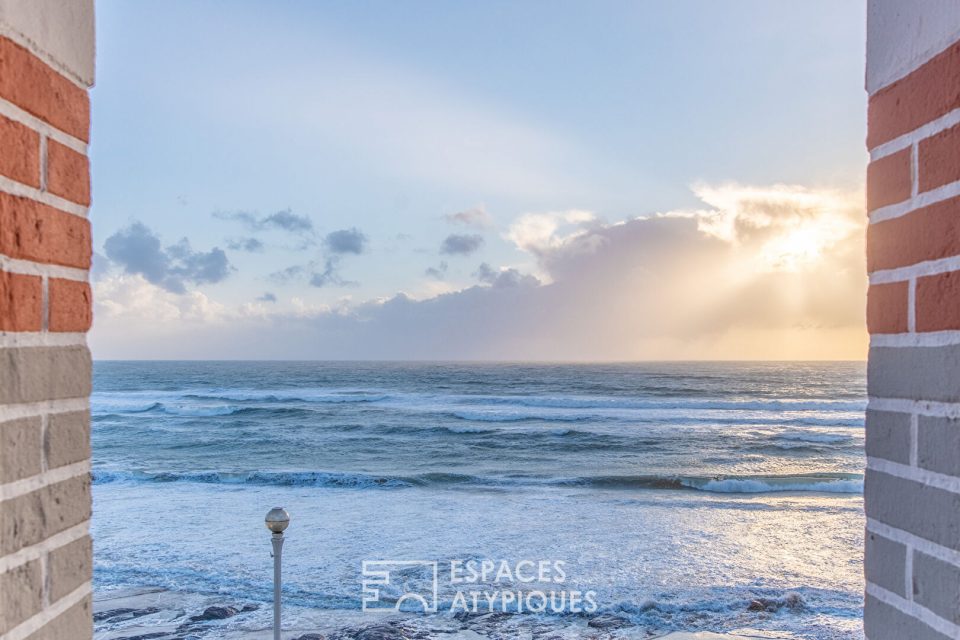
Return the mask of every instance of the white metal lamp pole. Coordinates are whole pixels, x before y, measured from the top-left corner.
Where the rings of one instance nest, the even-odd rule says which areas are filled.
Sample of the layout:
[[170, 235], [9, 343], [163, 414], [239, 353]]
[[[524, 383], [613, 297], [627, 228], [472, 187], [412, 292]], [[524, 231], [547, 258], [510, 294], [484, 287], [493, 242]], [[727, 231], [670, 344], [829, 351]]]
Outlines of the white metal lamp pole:
[[265, 520], [266, 527], [272, 532], [271, 539], [273, 549], [274, 567], [274, 609], [273, 636], [274, 640], [280, 640], [281, 626], [281, 558], [284, 539], [283, 531], [289, 526], [290, 517], [287, 511], [281, 507], [275, 507], [267, 513]]

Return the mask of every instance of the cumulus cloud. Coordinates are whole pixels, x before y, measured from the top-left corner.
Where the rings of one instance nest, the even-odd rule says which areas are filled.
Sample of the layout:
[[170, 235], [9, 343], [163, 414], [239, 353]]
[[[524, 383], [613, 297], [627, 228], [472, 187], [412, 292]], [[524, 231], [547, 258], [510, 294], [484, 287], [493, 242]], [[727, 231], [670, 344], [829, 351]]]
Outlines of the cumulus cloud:
[[755, 258], [757, 266], [764, 269], [795, 271], [803, 265], [814, 262], [861, 228], [863, 223], [856, 214], [857, 207], [834, 192], [810, 190], [795, 186], [777, 185], [770, 187], [748, 187], [732, 184], [715, 187], [700, 184], [693, 187], [696, 195], [713, 208], [682, 214], [693, 215], [698, 221], [698, 227], [701, 231], [737, 245], [751, 245], [757, 247]]
[[216, 247], [207, 252], [194, 251], [186, 238], [163, 249], [159, 236], [141, 222], [134, 222], [129, 226], [114, 233], [104, 242], [104, 249], [112, 264], [118, 265], [125, 273], [142, 275], [147, 281], [174, 293], [185, 293], [187, 284], [217, 283], [225, 279], [233, 270], [224, 252]]
[[338, 230], [327, 234], [324, 240], [324, 246], [329, 253], [336, 254], [360, 254], [364, 252], [368, 241], [367, 236], [355, 227], [348, 229]]
[[481, 229], [489, 228], [493, 226], [493, 220], [484, 207], [480, 206], [451, 214], [447, 214], [443, 217], [450, 223]]
[[233, 250], [250, 252], [253, 253], [262, 251], [264, 248], [264, 243], [259, 239], [252, 237], [248, 237], [244, 238], [235, 238], [227, 241], [227, 248]]
[[277, 298], [275, 294], [271, 292], [266, 292], [260, 296], [255, 299], [259, 302], [268, 302], [273, 303], [277, 302]]
[[94, 283], [96, 294], [99, 298], [96, 303], [98, 312], [105, 321], [114, 318], [122, 322], [135, 317], [139, 327], [148, 328], [166, 326], [168, 331], [176, 328], [177, 323], [186, 323], [202, 327], [220, 324], [230, 314], [225, 306], [209, 299], [204, 293], [195, 290], [187, 291], [174, 291], [151, 281], [142, 273], [113, 273]]
[[[533, 213], [524, 214], [511, 224], [505, 238], [513, 243], [520, 249], [536, 256], [541, 256], [564, 245], [577, 237], [585, 234], [587, 225], [595, 220], [595, 215], [591, 212], [579, 210], [571, 210], [563, 212]], [[560, 234], [559, 230], [574, 226], [575, 230]]]
[[445, 238], [441, 245], [440, 252], [447, 255], [469, 255], [477, 251], [483, 245], [484, 241], [483, 237], [478, 234], [451, 234]]
[[[239, 357], [246, 357], [564, 360], [858, 358], [865, 354], [866, 336], [863, 326], [865, 271], [862, 238], [864, 220], [861, 194], [778, 185], [757, 187], [729, 184], [694, 187], [703, 205], [697, 209], [668, 211], [607, 224], [586, 211], [533, 213], [517, 218], [506, 234], [546, 277], [537, 279], [520, 269], [481, 265], [474, 274], [480, 284], [420, 301], [402, 293], [386, 299], [339, 307], [273, 313], [253, 320], [237, 309], [229, 323], [198, 329], [175, 344], [195, 357]], [[106, 331], [117, 314], [107, 315], [100, 326]], [[107, 351], [101, 357], [125, 355]], [[124, 328], [139, 325], [117, 321]]]

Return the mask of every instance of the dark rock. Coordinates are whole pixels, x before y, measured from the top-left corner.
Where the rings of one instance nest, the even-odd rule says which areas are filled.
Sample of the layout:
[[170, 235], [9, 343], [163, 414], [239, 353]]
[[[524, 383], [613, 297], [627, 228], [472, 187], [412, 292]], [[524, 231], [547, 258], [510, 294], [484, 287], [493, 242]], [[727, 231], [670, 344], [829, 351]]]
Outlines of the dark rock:
[[587, 623], [589, 627], [599, 629], [617, 629], [625, 627], [631, 624], [628, 620], [611, 614], [601, 614], [590, 619]]
[[129, 608], [118, 608], [105, 611], [97, 612], [93, 614], [93, 620], [96, 622], [106, 620], [110, 618], [117, 617], [128, 614], [136, 610], [135, 609]]
[[355, 640], [405, 640], [406, 636], [401, 628], [396, 627], [392, 625], [375, 625], [358, 630], [354, 636]]
[[315, 633], [309, 633], [291, 640], [325, 640], [325, 637], [323, 635]]
[[242, 607], [241, 612], [247, 612], [257, 610], [261, 607], [260, 606], [256, 604], [247, 604]]
[[751, 601], [747, 608], [748, 611], [757, 612], [775, 612], [778, 608], [777, 601], [765, 598], [760, 598]]
[[174, 637], [166, 632], [156, 632], [133, 636], [124, 636], [115, 640], [152, 640], [156, 639], [173, 640], [180, 640], [179, 637]]
[[392, 620], [356, 627], [349, 627], [336, 630], [326, 637], [326, 640], [428, 640], [431, 636], [429, 630], [421, 628], [414, 621], [404, 620]]
[[784, 608], [794, 612], [803, 610], [806, 606], [805, 602], [799, 594], [793, 593], [787, 593], [783, 599], [759, 598], [751, 601], [747, 608], [748, 611], [774, 613]]
[[102, 621], [117, 622], [137, 618], [156, 613], [161, 610], [156, 607], [149, 607], [144, 609], [126, 608], [119, 608], [95, 613], [92, 619], [96, 622], [104, 622]]
[[230, 606], [220, 607], [222, 606], [211, 606], [204, 610], [202, 614], [193, 616], [189, 619], [195, 622], [226, 619], [235, 615], [240, 612], [236, 607]]

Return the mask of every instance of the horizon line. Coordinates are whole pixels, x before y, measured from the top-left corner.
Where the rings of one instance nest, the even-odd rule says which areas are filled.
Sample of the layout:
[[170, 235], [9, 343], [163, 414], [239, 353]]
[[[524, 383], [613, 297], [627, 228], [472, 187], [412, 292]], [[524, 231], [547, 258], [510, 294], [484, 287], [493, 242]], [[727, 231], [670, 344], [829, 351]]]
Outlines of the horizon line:
[[724, 364], [803, 363], [867, 363], [867, 359], [769, 359], [765, 360], [749, 359], [704, 359], [700, 360], [684, 359], [616, 360], [545, 360], [449, 359], [398, 359], [384, 358], [324, 359], [320, 358], [310, 359], [260, 358], [162, 358], [93, 358], [93, 362], [264, 362], [277, 363], [281, 362], [298, 363], [314, 362], [331, 363], [410, 363], [433, 364], [646, 364], [706, 364], [713, 363]]

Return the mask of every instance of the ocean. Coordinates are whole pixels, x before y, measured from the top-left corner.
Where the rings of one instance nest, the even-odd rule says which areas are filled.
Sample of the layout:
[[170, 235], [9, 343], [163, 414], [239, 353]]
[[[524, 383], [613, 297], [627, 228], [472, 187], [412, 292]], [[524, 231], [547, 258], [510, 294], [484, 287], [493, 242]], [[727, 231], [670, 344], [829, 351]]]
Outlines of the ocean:
[[[273, 573], [269, 535], [262, 518], [274, 506], [284, 506], [292, 516], [284, 548], [285, 639], [316, 631], [330, 638], [453, 638], [511, 638], [646, 637], [671, 631], [756, 632], [766, 638], [861, 639], [865, 369], [864, 363], [698, 363], [602, 364], [298, 362], [99, 362], [95, 363], [92, 411], [96, 629], [100, 639], [131, 637], [156, 628], [156, 638], [269, 638]], [[232, 607], [219, 620], [189, 620], [210, 606]], [[385, 584], [363, 582], [377, 577], [370, 567], [386, 567], [393, 572]], [[563, 606], [536, 606], [562, 592]], [[398, 613], [392, 607], [408, 592], [426, 599], [406, 598]]]

